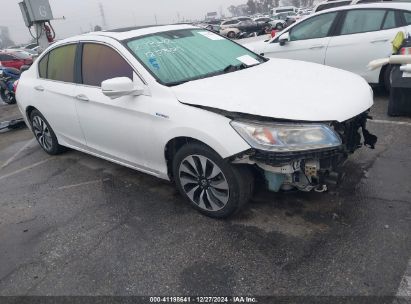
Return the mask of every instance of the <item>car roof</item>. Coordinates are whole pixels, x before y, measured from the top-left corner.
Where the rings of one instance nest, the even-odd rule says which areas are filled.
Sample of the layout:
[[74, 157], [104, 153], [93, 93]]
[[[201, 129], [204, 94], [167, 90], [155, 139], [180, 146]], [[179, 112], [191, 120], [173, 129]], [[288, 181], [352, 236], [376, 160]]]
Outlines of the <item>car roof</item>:
[[67, 38], [54, 44], [57, 45], [64, 44], [64, 43], [76, 41], [86, 40], [90, 38], [94, 38], [99, 36], [106, 37], [121, 41], [137, 37], [158, 33], [176, 30], [189, 29], [199, 29], [199, 27], [194, 26], [190, 24], [175, 24], [171, 25], [153, 25], [115, 29], [88, 33]]
[[[321, 14], [327, 12], [339, 11], [346, 10], [354, 9], [367, 8], [381, 8], [386, 9], [390, 8], [395, 9], [410, 10], [411, 12], [411, 3], [395, 2], [378, 2], [374, 3], [360, 4], [350, 5], [346, 5], [328, 9], [315, 13], [315, 15], [317, 14]], [[327, 2], [323, 2], [319, 4], [318, 5], [318, 6], [322, 4], [329, 4], [335, 2], [341, 2], [339, 1], [331, 1]]]

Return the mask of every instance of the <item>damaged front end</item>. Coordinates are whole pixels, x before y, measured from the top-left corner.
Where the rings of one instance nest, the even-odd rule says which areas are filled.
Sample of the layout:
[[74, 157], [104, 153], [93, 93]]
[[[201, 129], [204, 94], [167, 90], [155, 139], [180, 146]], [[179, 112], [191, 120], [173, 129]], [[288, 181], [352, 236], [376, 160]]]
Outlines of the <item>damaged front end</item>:
[[378, 137], [371, 134], [366, 128], [367, 119], [370, 118], [367, 111], [345, 122], [315, 123], [283, 122], [277, 123], [269, 122], [262, 124], [244, 120], [239, 123], [234, 119], [233, 128], [251, 145], [252, 149], [230, 158], [231, 163], [255, 165], [266, 181], [268, 189], [272, 191], [289, 190], [297, 188], [302, 191], [311, 191], [324, 192], [330, 184], [337, 184], [340, 179], [339, 169], [349, 155], [353, 153], [362, 146], [367, 146], [374, 149]]

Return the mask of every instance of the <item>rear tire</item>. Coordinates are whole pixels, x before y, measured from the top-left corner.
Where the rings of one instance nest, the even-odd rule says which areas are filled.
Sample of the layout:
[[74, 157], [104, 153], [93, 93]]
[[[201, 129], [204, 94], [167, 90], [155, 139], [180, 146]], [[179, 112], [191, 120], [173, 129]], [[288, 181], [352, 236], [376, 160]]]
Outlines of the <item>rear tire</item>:
[[32, 110], [30, 117], [30, 123], [32, 127], [32, 130], [36, 139], [42, 148], [45, 152], [51, 155], [56, 155], [63, 152], [67, 149], [59, 144], [56, 136], [50, 125], [41, 113], [37, 110]]
[[240, 210], [247, 201], [251, 198], [254, 187], [254, 177], [249, 167], [243, 166], [234, 166], [223, 159], [214, 151], [205, 145], [196, 143], [192, 143], [184, 146], [177, 152], [173, 160], [173, 174], [176, 185], [181, 194], [189, 201], [192, 206], [204, 215], [214, 218], [226, 218]]

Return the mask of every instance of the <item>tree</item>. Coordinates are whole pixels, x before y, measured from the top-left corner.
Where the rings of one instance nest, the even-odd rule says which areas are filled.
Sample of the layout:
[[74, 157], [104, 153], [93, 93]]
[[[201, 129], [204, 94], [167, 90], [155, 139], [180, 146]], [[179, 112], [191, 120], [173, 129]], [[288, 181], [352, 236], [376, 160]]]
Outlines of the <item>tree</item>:
[[248, 13], [251, 15], [255, 14], [257, 11], [257, 6], [255, 2], [253, 1], [255, 0], [248, 0], [247, 3], [248, 9]]
[[227, 8], [227, 9], [232, 16], [237, 16], [238, 12], [237, 7], [233, 5], [232, 5]]
[[100, 31], [102, 31], [102, 27], [98, 25], [97, 24], [94, 28], [94, 30], [95, 32]]
[[[274, 7], [274, 0], [259, 0], [259, 5], [260, 11], [258, 12], [263, 13], [267, 13], [271, 10], [270, 9]], [[278, 1], [279, 3], [279, 0]]]
[[292, 5], [296, 7], [300, 7], [300, 0], [292, 0], [290, 1]]

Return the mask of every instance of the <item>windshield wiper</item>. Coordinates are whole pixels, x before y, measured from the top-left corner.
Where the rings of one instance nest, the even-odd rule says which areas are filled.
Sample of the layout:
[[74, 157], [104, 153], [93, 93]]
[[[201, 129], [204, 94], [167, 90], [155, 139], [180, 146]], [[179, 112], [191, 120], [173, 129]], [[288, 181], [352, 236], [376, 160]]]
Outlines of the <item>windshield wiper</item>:
[[198, 77], [192, 77], [194, 78], [184, 80], [166, 83], [165, 84], [165, 85], [170, 86], [175, 86], [183, 84], [188, 82], [206, 78], [219, 75], [233, 72], [241, 70], [259, 65], [260, 63], [253, 65], [247, 65], [243, 63], [238, 65], [233, 65], [231, 64], [222, 70], [217, 71], [205, 74]]
[[167, 86], [175, 86], [180, 85], [184, 83], [188, 82], [188, 80], [184, 80], [182, 81], [178, 81], [166, 83]]
[[224, 73], [228, 73], [244, 69], [248, 67], [248, 66], [242, 63], [243, 64], [237, 65], [233, 65], [231, 64], [229, 65], [225, 68], [223, 70]]

